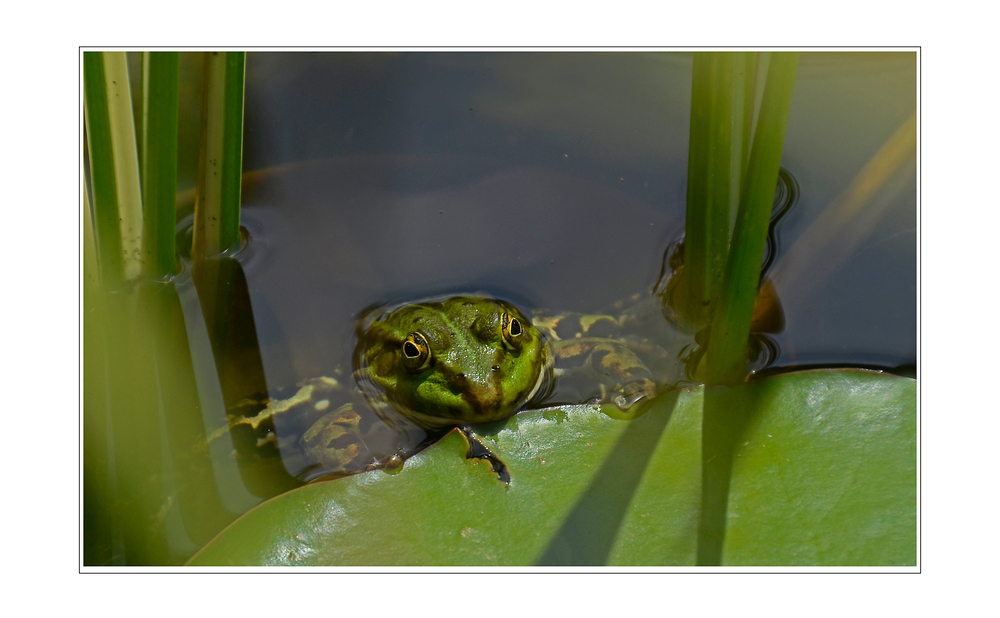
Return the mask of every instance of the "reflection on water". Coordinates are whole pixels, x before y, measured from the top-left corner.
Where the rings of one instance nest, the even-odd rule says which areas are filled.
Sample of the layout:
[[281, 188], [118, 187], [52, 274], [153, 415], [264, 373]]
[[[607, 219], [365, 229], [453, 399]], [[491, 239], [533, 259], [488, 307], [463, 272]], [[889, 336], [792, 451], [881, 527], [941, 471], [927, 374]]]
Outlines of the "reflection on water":
[[[662, 268], [675, 271], [683, 262], [670, 245], [682, 237], [691, 55], [681, 54], [492, 54], [249, 54], [244, 165], [252, 172], [244, 192], [242, 222], [251, 240], [238, 256], [186, 267], [175, 280], [108, 295], [84, 288], [84, 563], [89, 564], [174, 564], [183, 562], [237, 516], [268, 497], [330, 472], [353, 472], [420, 445], [426, 434], [414, 427], [401, 439], [371, 409], [352, 375], [360, 311], [436, 296], [478, 292], [512, 302], [564, 351], [560, 374], [536, 405], [612, 398], [615, 389], [591, 377], [603, 358], [626, 358], [626, 353], [582, 340], [617, 341], [646, 367], [660, 388], [684, 380], [697, 337], [666, 322], [655, 288]], [[825, 260], [823, 269], [781, 262], [791, 247], [808, 248], [820, 214], [858, 179], [915, 107], [912, 55], [802, 55], [788, 130], [778, 204], [796, 204], [785, 211], [764, 264], [775, 278], [760, 288], [773, 310], [762, 313], [756, 367], [850, 364], [911, 367], [915, 362], [915, 170], [904, 156], [868, 198], [880, 207], [853, 248]], [[795, 265], [811, 291], [805, 296], [787, 274]]]
[[789, 211], [797, 201], [799, 196], [799, 188], [798, 183], [794, 176], [785, 168], [780, 168], [774, 201], [761, 273], [761, 281], [765, 281], [770, 270], [776, 258], [781, 252], [780, 238], [779, 233], [781, 220]]

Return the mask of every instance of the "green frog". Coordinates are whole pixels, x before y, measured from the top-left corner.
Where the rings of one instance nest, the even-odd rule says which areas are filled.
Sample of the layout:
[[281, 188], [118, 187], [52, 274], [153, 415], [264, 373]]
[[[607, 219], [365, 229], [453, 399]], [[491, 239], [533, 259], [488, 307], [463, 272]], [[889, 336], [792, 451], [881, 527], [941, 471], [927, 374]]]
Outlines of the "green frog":
[[538, 394], [550, 378], [554, 360], [552, 345], [515, 306], [501, 300], [470, 295], [404, 305], [394, 309], [371, 312], [363, 318], [358, 334], [359, 340], [356, 353], [357, 379], [369, 403], [391, 424], [393, 417], [386, 412], [388, 407], [423, 430], [486, 423], [505, 419]]
[[[624, 411], [654, 395], [658, 386], [641, 355], [656, 362], [675, 357], [635, 334], [643, 319], [634, 309], [617, 315], [546, 314], [538, 311], [531, 320], [510, 302], [482, 295], [463, 295], [368, 310], [358, 322], [354, 377], [360, 395], [383, 422], [366, 428], [353, 401], [326, 412], [301, 433], [300, 446], [307, 464], [315, 467], [306, 477], [335, 476], [371, 469], [396, 470], [404, 459], [452, 428], [459, 428], [470, 444], [469, 456], [486, 459], [503, 482], [511, 480], [502, 461], [489, 451], [470, 426], [505, 420], [517, 411], [552, 402], [553, 392], [561, 393], [565, 403], [613, 403]], [[317, 417], [314, 400], [322, 402], [335, 380], [303, 382], [293, 398], [271, 400], [267, 407], [277, 413], [299, 408], [305, 416]], [[424, 436], [415, 440], [400, 439], [386, 452], [392, 436]], [[656, 312], [655, 323], [664, 322], [652, 298], [648, 307]], [[554, 387], [575, 382], [577, 387]]]
[[[238, 425], [266, 428], [278, 417], [294, 417], [297, 430], [284, 431], [280, 438], [271, 429], [257, 446], [276, 443], [289, 470], [300, 470], [304, 480], [342, 476], [372, 470], [397, 471], [405, 459], [456, 427], [469, 442], [469, 456], [487, 460], [503, 482], [511, 481], [505, 465], [481, 440], [471, 427], [504, 420], [521, 410], [568, 403], [613, 404], [628, 417], [632, 408], [656, 394], [687, 380], [686, 366], [697, 348], [694, 334], [665, 321], [662, 297], [656, 289], [653, 294], [636, 295], [613, 306], [604, 314], [534, 312], [531, 319], [511, 303], [481, 294], [436, 298], [390, 307], [375, 307], [363, 313], [357, 324], [352, 393], [335, 377], [312, 378], [299, 383], [294, 393], [245, 401], [244, 411], [233, 415], [229, 426], [216, 432], [220, 435]], [[758, 296], [758, 307], [773, 306], [754, 318], [754, 332], [772, 330], [773, 313], [781, 311], [769, 283], [764, 283]], [[371, 409], [381, 422], [373, 422], [366, 409]]]
[[[634, 406], [686, 380], [685, 358], [696, 348], [695, 337], [664, 320], [662, 298], [657, 293], [634, 296], [612, 306], [606, 314], [534, 312], [531, 318], [509, 302], [484, 295], [466, 295], [431, 299], [390, 307], [377, 307], [364, 312], [358, 322], [353, 396], [336, 377], [311, 378], [300, 383], [291, 395], [247, 401], [244, 414], [234, 416], [229, 428], [243, 423], [256, 430], [278, 416], [294, 415], [301, 430], [286, 433], [283, 440], [270, 432], [258, 445], [276, 442], [284, 457], [288, 450], [299, 454], [285, 462], [307, 480], [341, 476], [377, 469], [397, 471], [405, 459], [456, 427], [469, 441], [469, 456], [487, 460], [503, 482], [511, 481], [505, 465], [482, 441], [471, 426], [505, 420], [520, 410], [565, 403], [612, 404], [627, 415]], [[774, 290], [767, 284], [763, 285], [758, 304]], [[371, 422], [369, 407], [382, 422]], [[336, 407], [330, 402], [352, 399]]]

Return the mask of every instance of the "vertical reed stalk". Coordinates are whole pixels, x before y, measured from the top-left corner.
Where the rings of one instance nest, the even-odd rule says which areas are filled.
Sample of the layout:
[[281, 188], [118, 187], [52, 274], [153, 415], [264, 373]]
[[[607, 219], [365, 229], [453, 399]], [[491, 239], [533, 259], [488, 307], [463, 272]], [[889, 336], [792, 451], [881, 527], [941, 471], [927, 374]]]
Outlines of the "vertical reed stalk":
[[752, 52], [739, 52], [735, 54], [732, 105], [732, 167], [730, 189], [730, 230], [735, 226], [735, 219], [746, 176], [754, 122], [754, 99], [757, 74], [756, 54]]
[[730, 160], [733, 53], [696, 53], [694, 57], [686, 222], [684, 291], [680, 297], [686, 319], [696, 324], [704, 323], [710, 314], [713, 295], [721, 280], [729, 241]]
[[242, 142], [245, 60], [245, 52], [209, 52], [205, 54], [202, 111], [202, 137], [196, 195], [192, 255], [196, 260], [214, 257], [237, 246], [239, 242], [240, 181], [242, 166]]
[[88, 300], [92, 295], [91, 291], [99, 289], [100, 276], [99, 272], [96, 241], [89, 195], [85, 181], [82, 187], [83, 202], [82, 225], [83, 238], [82, 242], [83, 264], [83, 286], [85, 291], [84, 295]]
[[127, 64], [124, 52], [87, 52], [83, 54], [85, 118], [100, 260], [104, 284], [113, 289], [139, 276], [141, 269], [142, 215], [138, 161]]
[[798, 60], [798, 52], [775, 53], [771, 60], [763, 98], [750, 154], [731, 245], [718, 304], [713, 315], [710, 339], [707, 352], [707, 383], [712, 384], [728, 384], [738, 382], [745, 377], [750, 324], [756, 296], [787, 123]]
[[178, 125], [178, 78], [179, 56], [177, 52], [142, 52], [142, 125], [141, 155], [144, 225], [143, 235], [144, 275], [150, 279], [163, 279], [176, 273], [175, 238]]
[[684, 267], [679, 290], [673, 297], [674, 309], [689, 327], [698, 328], [709, 324], [719, 295], [728, 256], [731, 230], [734, 224], [749, 155], [752, 130], [756, 55], [748, 52], [705, 52], [694, 56]]

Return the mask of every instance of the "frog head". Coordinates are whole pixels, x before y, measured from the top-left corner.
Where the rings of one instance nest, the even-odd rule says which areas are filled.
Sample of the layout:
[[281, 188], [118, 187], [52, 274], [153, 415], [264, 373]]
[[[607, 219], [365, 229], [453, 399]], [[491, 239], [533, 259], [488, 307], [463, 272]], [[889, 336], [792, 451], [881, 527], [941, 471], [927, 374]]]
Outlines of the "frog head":
[[376, 409], [381, 409], [377, 402], [385, 402], [409, 420], [424, 428], [432, 428], [497, 421], [508, 417], [536, 395], [549, 380], [553, 357], [546, 339], [516, 307], [501, 300], [472, 296], [461, 296], [367, 313], [360, 323], [355, 357], [359, 384]]

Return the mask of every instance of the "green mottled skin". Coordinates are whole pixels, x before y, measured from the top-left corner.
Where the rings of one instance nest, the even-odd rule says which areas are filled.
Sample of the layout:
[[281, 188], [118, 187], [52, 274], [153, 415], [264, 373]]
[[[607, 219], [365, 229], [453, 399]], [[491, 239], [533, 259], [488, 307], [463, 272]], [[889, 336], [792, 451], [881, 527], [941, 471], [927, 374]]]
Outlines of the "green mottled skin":
[[[357, 378], [370, 402], [378, 409], [385, 403], [412, 422], [424, 428], [491, 422], [508, 418], [535, 395], [548, 377], [553, 359], [551, 349], [544, 337], [518, 309], [506, 302], [489, 298], [462, 296], [439, 301], [408, 305], [365, 318], [359, 329]], [[422, 368], [406, 367], [403, 347], [411, 333], [420, 333], [430, 350], [430, 361]], [[517, 335], [504, 337], [503, 317], [517, 320]]]
[[[395, 454], [384, 452], [390, 435], [408, 435], [407, 424], [430, 430], [457, 426], [467, 431], [468, 426], [505, 419], [522, 409], [545, 399], [556, 380], [584, 380], [583, 392], [600, 393], [600, 399], [625, 410], [657, 391], [650, 370], [631, 348], [650, 347], [647, 341], [624, 338], [622, 328], [640, 318], [632, 311], [619, 316], [571, 314], [535, 315], [533, 322], [514, 306], [498, 299], [474, 296], [458, 296], [370, 310], [358, 323], [354, 377], [368, 404], [384, 422], [363, 430], [361, 419], [350, 402], [327, 412], [302, 433], [300, 444], [313, 478], [350, 474], [366, 470], [394, 467], [413, 452], [401, 441]], [[279, 411], [299, 409], [305, 418], [315, 418], [314, 401], [299, 402], [297, 397], [269, 402], [268, 408]], [[337, 380], [325, 378], [316, 383], [324, 385]], [[316, 380], [299, 384], [306, 388]], [[467, 433], [470, 443], [477, 438]]]

